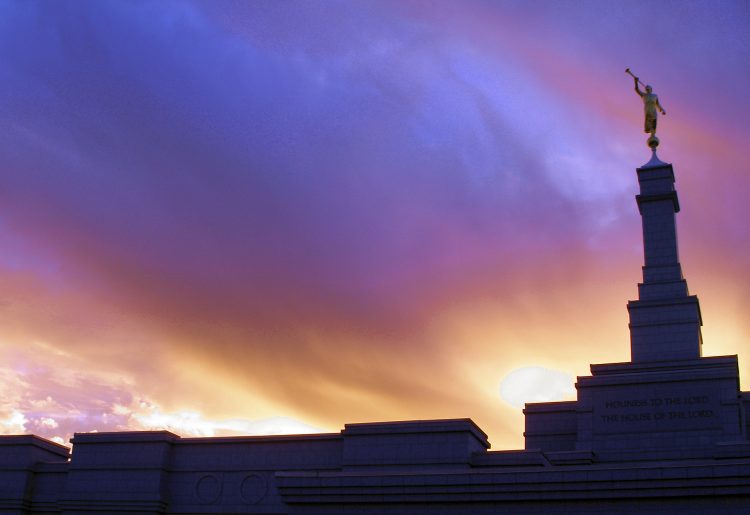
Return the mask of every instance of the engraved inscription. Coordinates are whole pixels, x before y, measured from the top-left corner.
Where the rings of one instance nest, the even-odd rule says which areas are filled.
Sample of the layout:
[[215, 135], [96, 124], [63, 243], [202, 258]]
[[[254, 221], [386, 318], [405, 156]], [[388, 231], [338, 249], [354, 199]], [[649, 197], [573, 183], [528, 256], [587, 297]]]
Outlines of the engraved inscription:
[[625, 426], [631, 423], [646, 423], [651, 422], [659, 425], [666, 421], [704, 420], [716, 418], [717, 414], [714, 408], [712, 400], [708, 395], [696, 395], [692, 396], [675, 396], [648, 398], [618, 399], [604, 400], [598, 417], [600, 422], [609, 426]]

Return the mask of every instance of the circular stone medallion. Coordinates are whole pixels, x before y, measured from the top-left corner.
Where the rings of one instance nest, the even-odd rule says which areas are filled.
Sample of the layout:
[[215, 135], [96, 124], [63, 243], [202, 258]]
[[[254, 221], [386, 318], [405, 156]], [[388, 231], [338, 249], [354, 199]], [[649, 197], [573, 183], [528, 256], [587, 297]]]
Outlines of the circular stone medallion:
[[199, 501], [205, 504], [211, 504], [217, 501], [221, 493], [221, 482], [216, 475], [204, 475], [197, 481], [195, 489], [196, 495]]
[[265, 478], [258, 474], [248, 474], [243, 480], [240, 487], [240, 493], [243, 500], [249, 504], [256, 504], [265, 497], [267, 490], [267, 482]]

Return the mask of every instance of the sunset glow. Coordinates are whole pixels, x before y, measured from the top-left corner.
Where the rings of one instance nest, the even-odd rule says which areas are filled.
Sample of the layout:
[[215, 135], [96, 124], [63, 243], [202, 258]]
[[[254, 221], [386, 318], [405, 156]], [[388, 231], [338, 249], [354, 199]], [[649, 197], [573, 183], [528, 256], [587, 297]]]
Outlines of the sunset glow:
[[[339, 431], [347, 422], [470, 417], [488, 434], [494, 449], [523, 447], [521, 404], [557, 393], [569, 399], [576, 376], [587, 374], [589, 363], [629, 361], [626, 301], [635, 298], [643, 261], [635, 170], [649, 159], [640, 102], [626, 66], [652, 85], [669, 115], [659, 118], [660, 158], [674, 164], [682, 210], [678, 216], [680, 259], [691, 292], [700, 296], [705, 355], [739, 354], [743, 390], [750, 384], [750, 164], [746, 141], [750, 141], [750, 5], [746, 2], [635, 2], [335, 1], [278, 2], [97, 0], [0, 3], [0, 292], [0, 434], [32, 433], [66, 443], [74, 432], [165, 429], [190, 437]], [[538, 388], [529, 372], [548, 373]]]

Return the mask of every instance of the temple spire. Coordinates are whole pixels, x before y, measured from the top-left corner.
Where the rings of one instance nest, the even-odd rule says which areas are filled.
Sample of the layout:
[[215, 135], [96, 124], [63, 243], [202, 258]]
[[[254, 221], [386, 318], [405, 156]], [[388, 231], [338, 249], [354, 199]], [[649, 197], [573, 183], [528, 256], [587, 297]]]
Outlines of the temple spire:
[[628, 303], [630, 322], [632, 361], [661, 361], [699, 358], [701, 354], [702, 337], [700, 328], [702, 324], [698, 298], [689, 294], [679, 260], [675, 216], [680, 209], [677, 193], [674, 187], [675, 180], [672, 165], [658, 159], [654, 146], [651, 160], [636, 170], [641, 193], [635, 197], [642, 219], [644, 255], [643, 282], [638, 285], [639, 299]]

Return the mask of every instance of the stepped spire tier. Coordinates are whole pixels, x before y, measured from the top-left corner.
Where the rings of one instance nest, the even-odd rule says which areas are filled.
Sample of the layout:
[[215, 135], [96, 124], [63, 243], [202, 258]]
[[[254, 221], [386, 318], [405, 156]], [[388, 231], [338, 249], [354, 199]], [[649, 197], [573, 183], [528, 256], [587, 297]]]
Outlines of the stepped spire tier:
[[651, 161], [636, 170], [641, 193], [635, 197], [642, 220], [644, 256], [643, 282], [638, 285], [639, 300], [629, 302], [631, 342], [631, 357], [633, 362], [690, 359], [700, 358], [702, 341], [701, 330], [702, 321], [697, 297], [689, 294], [679, 260], [675, 216], [680, 210], [672, 165], [659, 160], [654, 151]]

